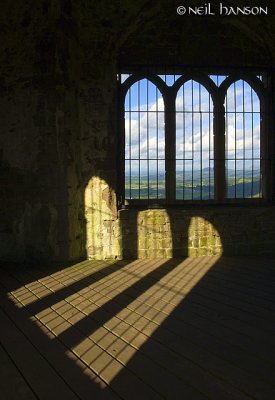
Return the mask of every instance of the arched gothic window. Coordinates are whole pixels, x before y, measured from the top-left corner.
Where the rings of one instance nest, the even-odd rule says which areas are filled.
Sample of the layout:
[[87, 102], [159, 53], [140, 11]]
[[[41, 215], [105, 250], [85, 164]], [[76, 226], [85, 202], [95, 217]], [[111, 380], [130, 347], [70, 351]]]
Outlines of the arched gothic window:
[[120, 204], [147, 205], [152, 206], [205, 203], [254, 203], [270, 200], [269, 179], [270, 175], [268, 166], [270, 161], [268, 146], [268, 118], [267, 114], [268, 102], [266, 86], [266, 73], [233, 73], [211, 74], [196, 70], [193, 74], [189, 71], [182, 74], [164, 74], [146, 73], [120, 74], [120, 110], [121, 114], [120, 135]]
[[248, 83], [243, 80], [238, 80], [229, 86], [225, 99], [225, 139], [226, 194], [227, 198], [262, 198], [262, 180], [261, 157], [261, 137], [260, 139], [261, 125], [260, 100], [256, 93]]
[[177, 92], [176, 103], [176, 199], [185, 200], [209, 200], [214, 198], [214, 154], [213, 131], [213, 103], [210, 94], [203, 85], [193, 80], [190, 80], [182, 85]]
[[164, 124], [164, 103], [161, 93], [155, 84], [147, 79], [141, 79], [132, 84], [128, 89], [125, 100], [124, 112], [125, 120], [125, 199], [161, 199], [165, 198], [165, 147]]

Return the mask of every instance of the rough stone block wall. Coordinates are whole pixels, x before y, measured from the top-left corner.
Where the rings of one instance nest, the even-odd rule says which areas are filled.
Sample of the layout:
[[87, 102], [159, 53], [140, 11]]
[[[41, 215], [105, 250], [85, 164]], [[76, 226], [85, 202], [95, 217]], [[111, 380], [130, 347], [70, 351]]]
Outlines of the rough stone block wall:
[[117, 2], [80, 2], [76, 0], [43, 0], [35, 6], [30, 0], [13, 2], [2, 0], [0, 16], [0, 117], [1, 121], [0, 144], [0, 261], [71, 261], [82, 258], [163, 257], [223, 253], [238, 254], [275, 252], [274, 239], [274, 208], [231, 208], [175, 210], [129, 210], [117, 211], [116, 195], [118, 191], [117, 176], [117, 76], [119, 64], [140, 65], [165, 63], [169, 64], [204, 65], [214, 64], [224, 66], [230, 64], [275, 66], [275, 20], [267, 16], [264, 25], [260, 19], [249, 18], [245, 21], [230, 19], [212, 19], [210, 24], [203, 18], [186, 20], [177, 15], [174, 1], [149, 2], [145, 0]]
[[97, 223], [97, 237], [94, 242], [101, 240], [101, 248], [91, 247], [87, 254], [92, 258], [162, 258], [211, 255], [221, 254], [234, 256], [241, 255], [275, 254], [275, 211], [273, 207], [245, 207], [202, 207], [197, 209], [193, 208], [187, 209], [151, 209], [139, 211], [135, 210], [120, 210], [117, 217], [111, 220], [102, 216], [102, 221]]

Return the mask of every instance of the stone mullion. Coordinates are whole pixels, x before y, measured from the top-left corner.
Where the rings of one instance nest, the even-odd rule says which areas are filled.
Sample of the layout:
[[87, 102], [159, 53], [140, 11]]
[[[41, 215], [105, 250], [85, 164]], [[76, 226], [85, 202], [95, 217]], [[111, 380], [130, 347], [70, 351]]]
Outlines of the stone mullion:
[[225, 202], [226, 190], [225, 162], [225, 109], [220, 97], [218, 97], [215, 102], [214, 107], [214, 122], [213, 126], [214, 134], [214, 174], [215, 200], [220, 203]]
[[117, 117], [117, 144], [116, 148], [117, 150], [117, 165], [118, 175], [117, 173], [118, 179], [117, 185], [118, 201], [118, 207], [125, 203], [125, 116], [124, 107], [125, 97], [126, 93], [121, 91], [121, 85], [119, 81], [117, 83], [117, 89], [118, 97], [117, 101], [118, 105], [117, 110], [118, 108]]
[[175, 160], [176, 156], [176, 138], [175, 103], [175, 97], [173, 91], [168, 91], [165, 95], [165, 163], [166, 175], [165, 179], [166, 187], [166, 200], [167, 204], [175, 204], [176, 182]]

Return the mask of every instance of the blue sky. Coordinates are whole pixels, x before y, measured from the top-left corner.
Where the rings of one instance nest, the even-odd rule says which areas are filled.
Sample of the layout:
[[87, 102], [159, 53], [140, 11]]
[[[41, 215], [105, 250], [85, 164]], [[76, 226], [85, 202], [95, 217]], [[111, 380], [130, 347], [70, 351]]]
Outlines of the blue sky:
[[[139, 83], [135, 83], [128, 92], [125, 101], [125, 158], [142, 158], [141, 164], [135, 160], [131, 162], [131, 171], [136, 175], [140, 168], [141, 173], [147, 174], [148, 162], [144, 159], [155, 158], [159, 161], [149, 161], [149, 172], [155, 172], [158, 167], [158, 173], [164, 173], [165, 142], [164, 137], [164, 106], [162, 97], [160, 92], [152, 82], [143, 79]], [[211, 98], [206, 89], [195, 81], [188, 81], [179, 89], [176, 100], [176, 159], [184, 158], [189, 160], [177, 162], [178, 169], [204, 169], [214, 164], [208, 160], [213, 159], [213, 126], [212, 115], [213, 107]], [[259, 157], [260, 141], [260, 117], [259, 100], [256, 94], [246, 82], [239, 81], [229, 87], [225, 104], [226, 110], [226, 157], [239, 159], [237, 169], [252, 169], [252, 162], [248, 160], [243, 164], [242, 158]], [[172, 85], [179, 75], [163, 75], [162, 77], [168, 85]], [[220, 84], [226, 76], [210, 76], [215, 83]], [[235, 161], [228, 162], [228, 168], [235, 169]], [[259, 169], [259, 162], [254, 162], [254, 169]], [[126, 161], [126, 175], [129, 174], [129, 165]], [[123, 80], [127, 77], [123, 76]]]

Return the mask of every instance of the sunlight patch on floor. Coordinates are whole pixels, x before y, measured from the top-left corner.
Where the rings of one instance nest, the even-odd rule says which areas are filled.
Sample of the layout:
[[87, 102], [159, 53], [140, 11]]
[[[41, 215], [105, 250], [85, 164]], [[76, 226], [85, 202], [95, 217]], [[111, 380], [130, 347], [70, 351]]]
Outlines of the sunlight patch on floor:
[[106, 382], [110, 383], [140, 350], [142, 358], [142, 347], [173, 312], [218, 260], [218, 255], [209, 257], [189, 258], [182, 261], [178, 260], [137, 260], [122, 264], [118, 266], [111, 263], [91, 261], [67, 268], [29, 283], [9, 293], [9, 298], [13, 300], [17, 307], [26, 308], [30, 314], [30, 319], [38, 325], [51, 340], [62, 340], [68, 348], [66, 355], [73, 354]]

